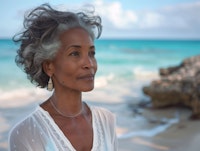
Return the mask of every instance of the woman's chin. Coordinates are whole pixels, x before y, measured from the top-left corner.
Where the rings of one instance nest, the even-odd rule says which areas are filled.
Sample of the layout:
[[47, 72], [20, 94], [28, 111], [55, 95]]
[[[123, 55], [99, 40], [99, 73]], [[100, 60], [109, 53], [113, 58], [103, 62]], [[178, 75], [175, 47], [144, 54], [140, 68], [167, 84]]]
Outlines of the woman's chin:
[[94, 86], [90, 87], [84, 88], [83, 87], [82, 92], [88, 92], [93, 90], [94, 88]]

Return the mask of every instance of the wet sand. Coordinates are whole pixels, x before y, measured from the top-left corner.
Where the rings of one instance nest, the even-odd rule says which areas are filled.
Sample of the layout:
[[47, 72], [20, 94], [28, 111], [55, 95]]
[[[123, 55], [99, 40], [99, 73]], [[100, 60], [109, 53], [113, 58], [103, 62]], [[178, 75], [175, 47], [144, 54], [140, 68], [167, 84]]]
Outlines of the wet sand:
[[[123, 123], [125, 124], [117, 124], [122, 125], [117, 128], [122, 131], [122, 129], [127, 132], [121, 132], [127, 134], [128, 133], [133, 135], [129, 135], [125, 138], [119, 139], [119, 150], [122, 151], [134, 151], [132, 150], [141, 151], [199, 151], [200, 129], [200, 121], [198, 120], [194, 121], [189, 119], [191, 112], [189, 109], [177, 107], [171, 107], [163, 109], [144, 109], [141, 111], [139, 116], [140, 116], [147, 120], [141, 124], [141, 120], [134, 123], [129, 122], [139, 115], [127, 116]], [[138, 125], [140, 126], [131, 126], [131, 124]], [[141, 132], [146, 132], [146, 135]], [[139, 131], [141, 133], [135, 133]], [[171, 125], [169, 123], [172, 121]], [[140, 127], [140, 129], [135, 129]], [[175, 121], [173, 124], [173, 120]]]

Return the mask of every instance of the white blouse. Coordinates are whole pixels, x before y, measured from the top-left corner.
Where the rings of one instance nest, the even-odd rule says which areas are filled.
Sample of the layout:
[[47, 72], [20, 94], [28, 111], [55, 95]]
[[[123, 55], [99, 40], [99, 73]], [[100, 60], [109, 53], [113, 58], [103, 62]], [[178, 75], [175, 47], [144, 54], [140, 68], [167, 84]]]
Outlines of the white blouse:
[[[30, 114], [26, 119], [15, 126], [12, 130], [9, 136], [10, 151], [76, 151], [68, 139], [54, 121], [47, 111], [38, 106], [33, 113]], [[117, 139], [115, 131], [115, 116], [109, 111], [103, 108], [98, 107], [90, 106], [90, 109], [92, 113], [93, 137], [93, 146], [91, 151], [117, 151]]]

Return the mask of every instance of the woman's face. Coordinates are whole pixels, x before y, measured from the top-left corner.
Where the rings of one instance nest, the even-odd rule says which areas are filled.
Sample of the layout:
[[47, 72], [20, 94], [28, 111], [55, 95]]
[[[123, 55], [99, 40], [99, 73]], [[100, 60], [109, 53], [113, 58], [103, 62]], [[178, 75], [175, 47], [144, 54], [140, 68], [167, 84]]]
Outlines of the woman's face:
[[97, 63], [95, 57], [95, 47], [93, 41], [90, 36], [84, 29], [78, 28], [74, 28], [69, 30], [68, 30], [61, 34], [60, 38], [61, 44], [61, 46], [53, 62], [53, 71], [54, 71], [52, 76], [55, 89], [55, 90], [64, 89], [73, 90], [83, 92], [89, 91], [93, 89], [94, 87], [94, 78], [97, 68]]

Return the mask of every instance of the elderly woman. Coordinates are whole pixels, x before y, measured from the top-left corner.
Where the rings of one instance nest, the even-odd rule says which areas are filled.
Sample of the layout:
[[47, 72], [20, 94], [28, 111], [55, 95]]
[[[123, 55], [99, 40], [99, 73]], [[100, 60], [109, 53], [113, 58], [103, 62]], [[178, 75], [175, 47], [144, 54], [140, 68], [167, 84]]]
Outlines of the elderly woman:
[[99, 37], [101, 33], [101, 18], [95, 15], [91, 12], [77, 12], [79, 13], [57, 11], [47, 4], [43, 4], [35, 9], [25, 18], [24, 23], [25, 30], [19, 35], [14, 37], [14, 41], [21, 43], [16, 59], [16, 63], [23, 68], [29, 79], [38, 86], [50, 90], [54, 89], [52, 96], [41, 104], [24, 120], [15, 126], [10, 133], [10, 151], [76, 151], [117, 151], [117, 142], [115, 130], [115, 118], [113, 114], [107, 110], [99, 107], [91, 106], [82, 101], [82, 92], [91, 91], [94, 87], [94, 80], [97, 67], [97, 63], [95, 57], [95, 52], [94, 39]]

